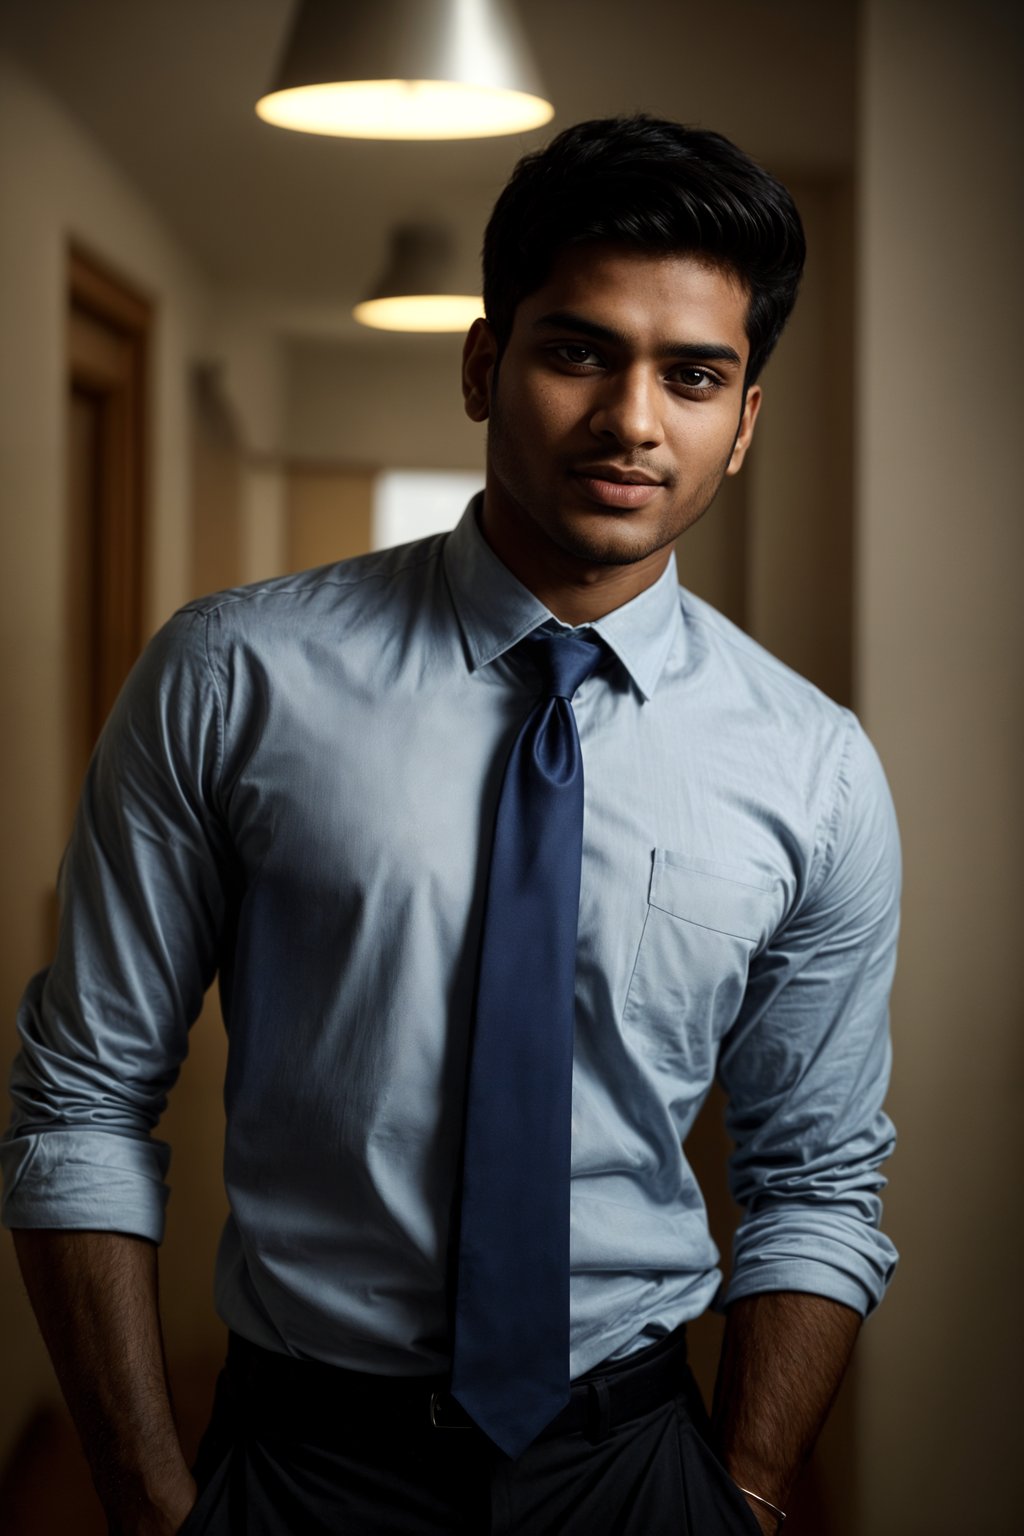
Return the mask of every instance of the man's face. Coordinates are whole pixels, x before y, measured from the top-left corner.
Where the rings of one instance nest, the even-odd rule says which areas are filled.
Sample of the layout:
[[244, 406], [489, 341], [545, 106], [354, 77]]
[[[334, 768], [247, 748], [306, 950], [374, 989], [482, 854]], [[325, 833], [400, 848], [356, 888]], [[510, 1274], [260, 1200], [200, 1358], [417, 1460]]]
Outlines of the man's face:
[[507, 566], [546, 601], [561, 587], [604, 590], [606, 612], [654, 582], [667, 562], [670, 544], [707, 509], [724, 475], [738, 471], [751, 438], [761, 390], [742, 391], [749, 346], [745, 331], [747, 294], [731, 275], [686, 255], [646, 255], [613, 245], [593, 245], [563, 250], [543, 287], [519, 304], [509, 342], [497, 368], [494, 338], [485, 322], [477, 322], [467, 339], [464, 378], [467, 411], [474, 420], [489, 420], [483, 532]]

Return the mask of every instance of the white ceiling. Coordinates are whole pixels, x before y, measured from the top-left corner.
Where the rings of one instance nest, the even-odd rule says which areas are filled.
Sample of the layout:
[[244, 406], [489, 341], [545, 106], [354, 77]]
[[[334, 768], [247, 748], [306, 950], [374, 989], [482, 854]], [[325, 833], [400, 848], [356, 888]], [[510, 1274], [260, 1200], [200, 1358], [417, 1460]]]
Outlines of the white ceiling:
[[256, 119], [252, 103], [266, 87], [291, 9], [290, 0], [0, 0], [0, 38], [71, 111], [142, 191], [211, 278], [270, 304], [289, 330], [307, 333], [348, 310], [381, 263], [389, 227], [413, 217], [441, 218], [455, 227], [468, 261], [474, 258], [489, 207], [518, 155], [574, 120], [639, 108], [720, 129], [784, 175], [833, 175], [852, 166], [855, 135], [856, 1], [850, 0], [521, 0], [519, 8], [558, 113], [551, 128], [512, 138], [438, 144], [401, 144], [323, 139], [272, 128]]

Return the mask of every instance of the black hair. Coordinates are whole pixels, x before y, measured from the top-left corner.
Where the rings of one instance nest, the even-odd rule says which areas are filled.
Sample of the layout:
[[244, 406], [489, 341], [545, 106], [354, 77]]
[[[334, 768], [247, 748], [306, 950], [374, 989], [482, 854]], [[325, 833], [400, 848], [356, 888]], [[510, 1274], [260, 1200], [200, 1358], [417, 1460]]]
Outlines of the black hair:
[[746, 331], [750, 346], [745, 385], [755, 381], [783, 330], [794, 304], [804, 263], [805, 241], [799, 214], [787, 189], [728, 139], [716, 133], [640, 114], [629, 117], [589, 120], [566, 129], [542, 149], [521, 158], [496, 203], [485, 232], [483, 254], [485, 314], [502, 353], [508, 341], [519, 302], [543, 285], [558, 254], [569, 245], [604, 242], [630, 246], [644, 252], [695, 254], [735, 275], [749, 295]]

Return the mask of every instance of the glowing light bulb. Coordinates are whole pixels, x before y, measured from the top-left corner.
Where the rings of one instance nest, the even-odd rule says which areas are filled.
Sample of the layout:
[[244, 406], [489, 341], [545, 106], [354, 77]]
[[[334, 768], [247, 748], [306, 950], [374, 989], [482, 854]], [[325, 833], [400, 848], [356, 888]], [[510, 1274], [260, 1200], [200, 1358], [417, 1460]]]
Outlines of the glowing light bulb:
[[297, 131], [342, 137], [401, 140], [410, 139], [436, 140], [494, 136], [530, 130], [547, 124], [555, 114], [552, 105], [540, 97], [526, 92], [448, 81], [395, 79], [312, 84], [271, 92], [256, 102], [256, 112], [265, 122]]
[[362, 301], [353, 308], [353, 316], [359, 323], [374, 328], [391, 331], [420, 332], [465, 332], [475, 320], [483, 315], [482, 301], [477, 295], [423, 294], [385, 297]]

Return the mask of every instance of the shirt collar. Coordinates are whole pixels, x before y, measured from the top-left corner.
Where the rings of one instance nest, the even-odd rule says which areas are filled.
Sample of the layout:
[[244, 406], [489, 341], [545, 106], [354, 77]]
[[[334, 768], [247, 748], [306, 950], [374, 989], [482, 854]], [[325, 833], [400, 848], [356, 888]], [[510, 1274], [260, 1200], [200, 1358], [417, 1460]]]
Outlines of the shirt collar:
[[[545, 623], [560, 623], [539, 599], [522, 584], [497, 557], [482, 536], [477, 522], [483, 494], [472, 499], [459, 523], [447, 539], [444, 554], [446, 576], [473, 669], [486, 665]], [[588, 626], [600, 635], [625, 668], [645, 700], [652, 696], [671, 650], [682, 628], [674, 552], [659, 580], [635, 598]]]

